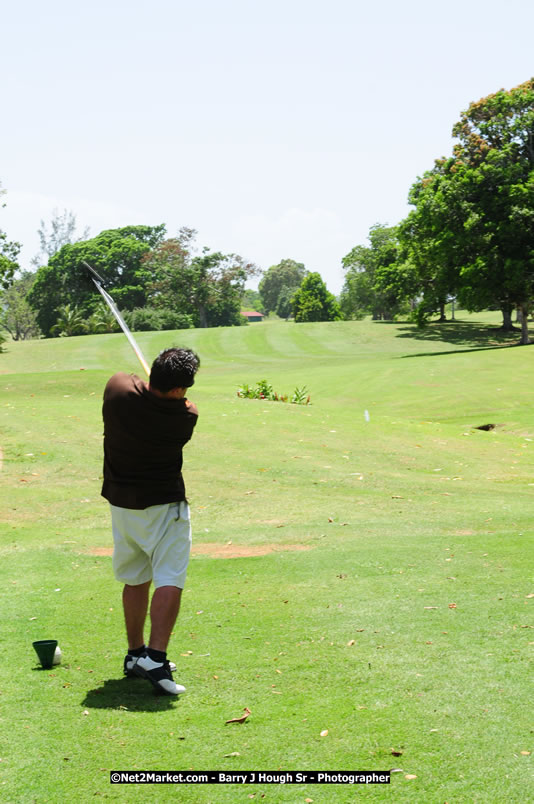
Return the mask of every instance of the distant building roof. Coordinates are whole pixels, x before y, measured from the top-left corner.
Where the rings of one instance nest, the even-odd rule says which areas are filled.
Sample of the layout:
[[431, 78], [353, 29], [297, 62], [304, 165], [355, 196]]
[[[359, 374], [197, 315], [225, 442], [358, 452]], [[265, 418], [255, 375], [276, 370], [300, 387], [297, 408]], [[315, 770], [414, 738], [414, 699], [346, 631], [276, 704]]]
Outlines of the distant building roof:
[[265, 314], [255, 311], [243, 311], [240, 313], [246, 317], [259, 317], [263, 318]]

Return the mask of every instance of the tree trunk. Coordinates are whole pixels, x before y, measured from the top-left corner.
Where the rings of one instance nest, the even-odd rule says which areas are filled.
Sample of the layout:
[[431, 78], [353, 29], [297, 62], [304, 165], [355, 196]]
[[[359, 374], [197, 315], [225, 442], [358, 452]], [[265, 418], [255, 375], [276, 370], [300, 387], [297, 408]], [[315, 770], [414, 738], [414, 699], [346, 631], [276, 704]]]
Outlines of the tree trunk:
[[207, 313], [205, 305], [200, 305], [199, 308], [199, 317], [200, 327], [204, 328], [208, 328], [208, 324]]
[[447, 320], [445, 312], [445, 304], [444, 302], [440, 302], [440, 315], [439, 322], [446, 322]]
[[501, 310], [503, 318], [503, 323], [501, 329], [504, 331], [513, 331], [514, 327], [512, 321], [512, 314], [513, 306], [508, 304], [501, 305]]
[[519, 305], [516, 309], [516, 323], [522, 323], [522, 309]]
[[528, 327], [528, 304], [521, 304], [521, 321], [522, 325], [521, 330], [521, 338], [520, 345], [526, 345], [530, 343]]

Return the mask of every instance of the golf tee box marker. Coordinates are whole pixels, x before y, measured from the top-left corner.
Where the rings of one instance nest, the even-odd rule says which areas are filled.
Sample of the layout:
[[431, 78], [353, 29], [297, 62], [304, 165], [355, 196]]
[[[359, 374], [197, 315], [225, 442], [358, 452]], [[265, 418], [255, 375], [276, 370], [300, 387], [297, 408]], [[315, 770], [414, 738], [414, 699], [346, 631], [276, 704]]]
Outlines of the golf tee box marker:
[[57, 640], [37, 640], [32, 643], [39, 659], [39, 661], [43, 669], [50, 669], [54, 663], [55, 654], [58, 644]]

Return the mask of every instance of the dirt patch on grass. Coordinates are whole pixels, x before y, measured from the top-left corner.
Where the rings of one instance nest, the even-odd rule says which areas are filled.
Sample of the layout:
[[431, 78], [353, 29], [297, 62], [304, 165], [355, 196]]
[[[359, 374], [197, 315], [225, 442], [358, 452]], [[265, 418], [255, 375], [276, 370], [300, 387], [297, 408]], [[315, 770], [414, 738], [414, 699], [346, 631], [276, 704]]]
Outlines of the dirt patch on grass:
[[192, 555], [207, 555], [213, 558], [230, 558], [260, 556], [266, 555], [274, 552], [291, 551], [305, 551], [311, 549], [310, 545], [286, 544], [272, 544], [250, 545], [207, 543], [193, 544]]
[[[292, 544], [273, 544], [251, 545], [228, 544], [212, 543], [199, 543], [192, 546], [192, 555], [206, 555], [212, 558], [230, 558], [263, 556], [274, 552], [293, 551], [303, 551], [310, 550], [312, 546], [306, 545]], [[113, 552], [113, 547], [95, 547], [87, 549], [87, 553], [96, 556], [111, 556]]]

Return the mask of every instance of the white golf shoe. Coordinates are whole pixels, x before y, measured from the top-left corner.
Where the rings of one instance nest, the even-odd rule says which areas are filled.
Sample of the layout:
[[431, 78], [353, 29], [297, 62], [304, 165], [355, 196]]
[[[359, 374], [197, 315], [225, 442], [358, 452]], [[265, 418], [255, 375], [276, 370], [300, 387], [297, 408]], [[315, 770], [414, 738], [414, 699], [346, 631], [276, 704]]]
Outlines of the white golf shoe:
[[167, 695], [178, 695], [186, 692], [185, 687], [176, 683], [172, 677], [172, 673], [169, 661], [161, 662], [155, 662], [146, 654], [138, 659], [133, 668], [134, 673], [150, 681], [159, 693]]

